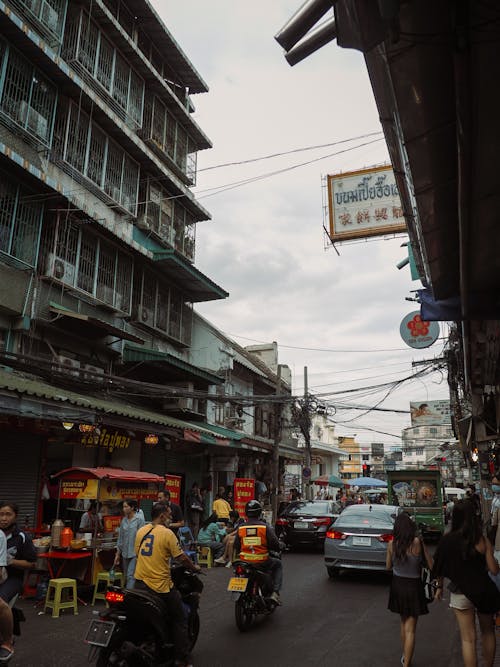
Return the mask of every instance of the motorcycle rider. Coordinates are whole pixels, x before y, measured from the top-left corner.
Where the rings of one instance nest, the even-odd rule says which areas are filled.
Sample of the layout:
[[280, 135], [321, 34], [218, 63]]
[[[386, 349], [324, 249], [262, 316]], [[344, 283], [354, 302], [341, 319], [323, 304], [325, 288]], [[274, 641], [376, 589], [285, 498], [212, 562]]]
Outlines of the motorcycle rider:
[[280, 543], [273, 528], [266, 523], [261, 517], [263, 511], [261, 503], [256, 500], [251, 500], [246, 503], [245, 512], [248, 520], [241, 524], [237, 531], [234, 547], [235, 553], [239, 553], [239, 559], [250, 564], [258, 564], [260, 569], [268, 570], [272, 578], [273, 586], [273, 591], [270, 598], [277, 605], [281, 604], [279, 595], [282, 584], [282, 564], [281, 559], [270, 556], [270, 551], [280, 552]]
[[193, 563], [187, 555], [183, 552], [175, 535], [166, 525], [172, 518], [170, 506], [156, 502], [151, 511], [152, 521], [139, 529], [136, 536], [135, 545], [137, 560], [135, 572], [136, 590], [147, 590], [156, 594], [161, 597], [167, 607], [169, 620], [172, 624], [176, 665], [188, 667], [191, 665], [188, 647], [188, 636], [186, 619], [180, 594], [174, 587], [171, 575], [170, 564], [170, 558], [173, 558], [188, 570], [198, 573], [202, 569]]

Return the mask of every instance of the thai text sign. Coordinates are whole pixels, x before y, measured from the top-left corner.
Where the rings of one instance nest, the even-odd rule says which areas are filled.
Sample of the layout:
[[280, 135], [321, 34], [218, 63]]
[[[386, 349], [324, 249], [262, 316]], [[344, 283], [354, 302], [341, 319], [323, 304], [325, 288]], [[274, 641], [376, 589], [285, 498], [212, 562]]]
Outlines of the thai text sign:
[[98, 491], [98, 479], [69, 479], [67, 480], [63, 479], [60, 483], [60, 499], [96, 499]]
[[406, 231], [406, 226], [400, 199], [393, 171], [391, 166], [382, 166], [334, 175], [327, 176], [330, 228], [330, 237], [333, 242], [389, 234]]
[[255, 480], [248, 478], [236, 478], [234, 481], [233, 487], [234, 509], [239, 513], [241, 517], [245, 517], [245, 507], [247, 502], [255, 498]]
[[449, 400], [436, 400], [424, 402], [410, 402], [411, 421], [412, 426], [434, 425], [446, 425], [450, 426], [451, 422], [451, 409]]
[[171, 502], [179, 505], [181, 498], [181, 489], [182, 477], [180, 476], [167, 474], [165, 478], [165, 484], [166, 490], [170, 491], [170, 498]]
[[115, 449], [125, 449], [129, 447], [131, 439], [129, 435], [123, 435], [116, 431], [114, 433], [108, 432], [106, 428], [102, 428], [99, 432], [91, 432], [83, 434], [81, 438], [81, 444], [87, 447], [96, 447], [98, 446], [106, 448], [110, 453]]
[[156, 484], [152, 483], [115, 482], [110, 482], [104, 479], [101, 483], [99, 495], [99, 500], [108, 500], [119, 501], [127, 499], [149, 499], [156, 500], [158, 489]]

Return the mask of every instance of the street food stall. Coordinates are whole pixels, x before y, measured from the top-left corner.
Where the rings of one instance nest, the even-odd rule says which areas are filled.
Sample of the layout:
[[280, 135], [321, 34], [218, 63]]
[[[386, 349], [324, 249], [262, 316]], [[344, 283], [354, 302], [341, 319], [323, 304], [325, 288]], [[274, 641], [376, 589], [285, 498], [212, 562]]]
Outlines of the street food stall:
[[[60, 561], [60, 569], [64, 567], [65, 553], [68, 557], [68, 561], [74, 559], [74, 554], [78, 553], [83, 558], [77, 562], [91, 564], [87, 570], [85, 579], [91, 583], [95, 581], [98, 572], [110, 568], [114, 558], [119, 526], [122, 518], [121, 504], [124, 499], [149, 500], [156, 500], [158, 489], [164, 485], [165, 478], [149, 472], [124, 470], [118, 468], [104, 467], [91, 468], [73, 467], [61, 471], [54, 475], [59, 481], [59, 489], [57, 517], [60, 517], [61, 501], [73, 500], [74, 507], [66, 509], [78, 511], [77, 519], [78, 527], [82, 512], [86, 511], [89, 501], [96, 501], [101, 505], [98, 509], [100, 521], [96, 522], [92, 533], [83, 532], [75, 534], [78, 539], [71, 541], [70, 545], [63, 549], [57, 540], [53, 540], [51, 550], [43, 557]], [[83, 554], [89, 554], [84, 561]]]

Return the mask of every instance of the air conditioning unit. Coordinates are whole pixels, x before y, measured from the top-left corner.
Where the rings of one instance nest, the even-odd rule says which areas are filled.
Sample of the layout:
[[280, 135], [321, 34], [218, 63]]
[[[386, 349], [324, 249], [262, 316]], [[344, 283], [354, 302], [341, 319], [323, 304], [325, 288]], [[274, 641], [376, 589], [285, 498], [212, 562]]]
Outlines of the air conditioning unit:
[[76, 267], [67, 261], [57, 257], [54, 253], [49, 253], [47, 261], [45, 274], [69, 285], [74, 285], [76, 273]]
[[112, 287], [102, 285], [98, 285], [96, 295], [97, 293], [97, 298], [103, 301], [109, 305], [113, 305], [114, 301], [115, 293]]
[[146, 308], [142, 306], [138, 306], [133, 309], [132, 316], [132, 320], [139, 323], [147, 324], [153, 327], [153, 312]]
[[148, 230], [154, 229], [154, 224], [155, 222], [153, 218], [144, 214], [143, 214], [138, 218], [137, 222], [137, 226], [141, 229]]
[[45, 117], [29, 106], [30, 105], [24, 100], [20, 102], [18, 114], [18, 120], [22, 125], [35, 134], [42, 138], [46, 138], [48, 130], [48, 121]]
[[104, 369], [89, 364], [85, 364], [81, 366], [83, 372], [82, 377], [83, 379], [91, 382], [102, 383], [104, 378]]
[[52, 6], [45, 0], [43, 0], [43, 3], [41, 15], [41, 19], [42, 23], [55, 33], [57, 33], [59, 17], [58, 13], [54, 10]]
[[59, 368], [57, 369], [65, 372], [69, 375], [71, 375], [75, 377], [79, 377], [80, 369], [80, 361], [61, 355], [56, 356]]

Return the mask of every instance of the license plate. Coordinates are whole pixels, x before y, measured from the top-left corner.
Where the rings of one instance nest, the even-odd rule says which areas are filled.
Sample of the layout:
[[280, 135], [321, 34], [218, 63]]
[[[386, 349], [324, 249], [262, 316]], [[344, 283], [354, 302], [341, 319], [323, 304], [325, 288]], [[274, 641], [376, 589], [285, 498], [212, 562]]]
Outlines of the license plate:
[[362, 546], [370, 546], [371, 544], [371, 538], [367, 537], [353, 536], [353, 545]]
[[85, 642], [89, 644], [105, 648], [109, 645], [115, 626], [114, 622], [98, 620], [92, 620], [89, 629], [85, 638]]
[[227, 590], [233, 592], [239, 592], [237, 593], [245, 592], [247, 587], [248, 582], [248, 578], [238, 577], [232, 577], [229, 581]]
[[295, 521], [294, 524], [294, 528], [301, 529], [306, 529], [310, 526], [309, 525], [307, 522], [303, 521]]

